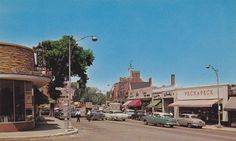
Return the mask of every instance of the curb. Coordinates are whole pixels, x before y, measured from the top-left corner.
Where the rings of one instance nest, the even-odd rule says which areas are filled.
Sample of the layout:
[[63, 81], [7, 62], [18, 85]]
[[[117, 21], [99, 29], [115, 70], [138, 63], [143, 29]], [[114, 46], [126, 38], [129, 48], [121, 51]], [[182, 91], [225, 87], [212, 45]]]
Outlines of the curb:
[[52, 134], [42, 135], [32, 135], [26, 136], [28, 135], [18, 136], [10, 136], [0, 137], [0, 139], [29, 139], [29, 138], [31, 139], [40, 138], [55, 137], [60, 136], [71, 135], [76, 134], [78, 133], [78, 129], [76, 128], [71, 129], [74, 131], [64, 132]]
[[222, 128], [212, 127], [203, 127], [203, 129], [215, 130], [219, 131], [232, 132], [236, 132], [236, 127], [234, 130], [234, 128], [220, 127]]

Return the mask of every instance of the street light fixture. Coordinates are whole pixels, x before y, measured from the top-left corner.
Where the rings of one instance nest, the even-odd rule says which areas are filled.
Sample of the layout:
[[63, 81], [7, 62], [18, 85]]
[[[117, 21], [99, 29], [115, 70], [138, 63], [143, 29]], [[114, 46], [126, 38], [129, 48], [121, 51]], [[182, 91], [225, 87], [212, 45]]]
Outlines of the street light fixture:
[[[67, 115], [69, 116], [67, 122], [67, 131], [71, 126], [70, 127], [71, 117], [71, 48], [70, 37], [69, 39], [69, 48], [68, 46], [69, 50], [68, 64], [69, 68], [69, 75], [68, 90], [69, 88], [68, 95], [68, 113]], [[96, 36], [92, 35], [88, 35], [90, 36], [85, 36], [81, 38], [76, 42], [78, 42], [86, 38], [91, 38], [92, 41], [95, 42], [98, 40]]]
[[206, 66], [207, 69], [211, 69], [215, 72], [217, 80], [217, 95], [218, 103], [217, 101], [218, 109], [218, 126], [216, 127], [221, 128], [220, 113], [221, 107], [220, 109], [220, 104], [219, 89], [219, 73], [218, 75], [219, 71], [219, 70], [214, 67], [215, 66], [210, 65]]

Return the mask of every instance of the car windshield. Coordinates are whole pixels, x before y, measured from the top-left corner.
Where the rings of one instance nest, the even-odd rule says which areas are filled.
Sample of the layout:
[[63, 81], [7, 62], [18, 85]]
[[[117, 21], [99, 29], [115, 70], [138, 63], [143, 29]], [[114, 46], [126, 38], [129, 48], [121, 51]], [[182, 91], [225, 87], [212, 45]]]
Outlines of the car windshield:
[[122, 111], [114, 111], [114, 113], [122, 113]]
[[196, 115], [192, 115], [191, 118], [198, 118], [198, 116]]
[[172, 118], [174, 116], [171, 115], [167, 115], [167, 114], [162, 116]]

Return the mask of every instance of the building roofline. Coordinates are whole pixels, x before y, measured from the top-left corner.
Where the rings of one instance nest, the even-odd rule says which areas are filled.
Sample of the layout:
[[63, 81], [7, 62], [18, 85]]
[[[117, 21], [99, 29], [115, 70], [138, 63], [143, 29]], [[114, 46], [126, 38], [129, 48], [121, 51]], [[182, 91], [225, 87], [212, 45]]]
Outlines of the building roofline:
[[0, 42], [0, 47], [2, 45], [6, 46], [15, 47], [19, 47], [27, 49], [33, 52], [33, 49], [26, 46], [21, 45], [17, 44], [10, 43], [4, 42]]
[[[211, 85], [206, 85], [202, 86], [204, 85], [199, 86], [195, 86], [185, 87], [176, 87], [176, 90], [188, 89], [195, 88], [202, 88], [213, 87], [217, 87], [217, 84], [213, 84]], [[219, 84], [219, 87], [226, 86], [232, 85], [230, 84]]]

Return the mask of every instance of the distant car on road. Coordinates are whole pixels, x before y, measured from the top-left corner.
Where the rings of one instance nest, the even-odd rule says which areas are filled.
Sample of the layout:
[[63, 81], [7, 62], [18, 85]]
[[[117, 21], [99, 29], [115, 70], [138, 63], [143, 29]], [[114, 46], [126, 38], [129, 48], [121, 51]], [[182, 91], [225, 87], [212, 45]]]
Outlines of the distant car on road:
[[95, 110], [97, 111], [93, 111], [91, 112], [92, 116], [91, 114], [91, 120], [104, 120], [105, 118], [105, 114], [101, 111], [99, 111]]
[[109, 111], [109, 113], [105, 113], [105, 119], [110, 120], [121, 120], [126, 121], [124, 120], [128, 119], [128, 114], [122, 113], [122, 111], [118, 110], [112, 110], [114, 111]]
[[126, 109], [124, 113], [128, 114], [128, 118], [130, 118], [134, 115], [135, 111], [136, 110], [130, 109]]
[[139, 120], [143, 120], [143, 119], [145, 115], [145, 111], [143, 110], [139, 110], [135, 111], [131, 118], [134, 119]]
[[172, 127], [177, 125], [177, 123], [176, 119], [173, 118], [173, 116], [167, 113], [155, 113], [152, 115], [148, 115], [144, 117], [144, 120], [145, 124], [149, 125], [148, 124], [150, 123], [156, 125], [160, 125], [161, 127], [166, 126]]
[[49, 115], [50, 112], [49, 109], [42, 109], [41, 111], [41, 115]]
[[201, 127], [205, 126], [205, 122], [198, 118], [199, 117], [195, 114], [181, 114], [179, 118], [177, 118], [177, 121], [180, 126], [186, 126], [190, 128], [190, 127], [194, 127], [203, 128]]

